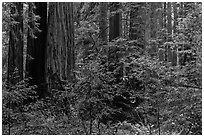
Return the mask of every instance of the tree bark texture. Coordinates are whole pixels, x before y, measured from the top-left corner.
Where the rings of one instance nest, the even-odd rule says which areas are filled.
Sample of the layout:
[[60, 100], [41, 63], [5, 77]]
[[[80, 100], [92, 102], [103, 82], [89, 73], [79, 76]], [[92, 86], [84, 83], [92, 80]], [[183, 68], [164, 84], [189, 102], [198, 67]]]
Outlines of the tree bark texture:
[[145, 26], [145, 33], [144, 37], [145, 41], [146, 44], [144, 45], [148, 46], [149, 45], [149, 41], [151, 37], [151, 26], [150, 25], [151, 23], [150, 12], [151, 14], [150, 5], [151, 7], [150, 3], [146, 3], [146, 7], [147, 7], [145, 11], [146, 13], [145, 18], [146, 16], [145, 23], [146, 21]]
[[162, 12], [162, 4], [164, 3], [160, 2], [157, 2], [157, 16], [158, 22], [157, 20], [158, 25], [157, 29], [158, 27], [158, 30], [161, 30], [163, 25]]
[[[38, 87], [39, 94], [40, 96], [42, 95], [43, 97], [45, 91], [46, 91], [45, 72], [45, 55], [47, 32], [47, 3], [45, 2], [39, 2], [35, 3], [30, 3], [29, 6], [29, 15], [28, 15], [31, 19], [31, 21], [29, 23], [28, 35], [27, 40], [27, 60], [26, 64], [27, 72], [27, 77], [31, 77], [30, 84], [33, 85], [37, 85]], [[41, 31], [37, 31], [36, 28], [34, 20], [35, 16], [34, 18], [33, 12], [36, 15], [40, 16], [39, 22], [38, 20], [37, 23], [39, 23], [39, 28], [37, 28]]]
[[176, 66], [177, 64], [177, 48], [176, 45], [173, 49], [172, 54], [172, 66]]
[[122, 6], [124, 11], [122, 13], [122, 35], [124, 39], [129, 39], [129, 30], [130, 16], [130, 10], [128, 9], [126, 9], [126, 3], [122, 3]]
[[166, 9], [167, 11], [167, 5], [165, 1], [163, 4], [163, 28], [166, 28], [167, 26], [167, 20], [166, 16], [167, 14]]
[[145, 4], [146, 3], [134, 3], [131, 8], [130, 13], [130, 37], [129, 35], [130, 40], [136, 40], [139, 42], [137, 43], [143, 46], [140, 48], [144, 48], [145, 42], [145, 30], [144, 28], [146, 24], [145, 23], [145, 15], [146, 13], [143, 8]]
[[58, 89], [61, 84], [60, 83], [64, 80], [68, 80], [70, 81], [74, 79], [74, 76], [73, 71], [75, 62], [74, 51], [74, 31], [73, 10], [73, 3], [68, 2], [64, 3], [59, 2], [61, 3], [50, 3], [49, 6], [48, 27], [47, 46], [46, 57], [47, 55], [46, 68], [46, 73], [48, 86], [48, 90], [51, 91], [51, 89]]
[[173, 32], [175, 35], [176, 31], [176, 27], [178, 24], [177, 17], [178, 19], [178, 15], [177, 11], [178, 13], [177, 8], [177, 3], [175, 2], [173, 2], [173, 7], [174, 17], [173, 28]]
[[23, 3], [19, 2], [14, 2], [11, 6], [10, 13], [11, 18], [12, 18], [18, 23], [14, 23], [10, 24], [9, 41], [8, 61], [8, 74], [7, 80], [8, 78], [8, 84], [15, 84], [21, 80], [23, 79], [23, 44], [24, 46], [23, 37]]
[[[109, 41], [111, 41], [116, 38], [120, 36], [121, 36], [122, 22], [121, 23], [122, 14], [120, 12], [116, 12], [116, 13], [111, 16], [110, 15], [109, 24]], [[112, 3], [111, 5], [110, 12], [117, 11], [120, 6], [120, 3]]]
[[156, 34], [158, 30], [158, 23], [157, 20], [158, 22], [157, 18], [158, 20], [157, 9], [158, 7], [156, 6], [158, 6], [156, 2], [154, 4], [152, 1], [151, 6], [151, 38], [156, 39]]
[[168, 2], [167, 5], [167, 13], [168, 11], [167, 15], [167, 19], [168, 23], [167, 28], [169, 36], [170, 35], [172, 35], [172, 14], [171, 10], [172, 12], [171, 7], [171, 2]]
[[167, 61], [170, 62], [172, 61], [172, 51], [171, 46], [173, 45], [167, 44], [167, 49], [168, 47], [167, 52], [167, 57], [168, 57]]
[[100, 2], [100, 4], [99, 8], [100, 12], [99, 15], [100, 13], [99, 18], [99, 36], [104, 44], [107, 44], [107, 3], [105, 2]]

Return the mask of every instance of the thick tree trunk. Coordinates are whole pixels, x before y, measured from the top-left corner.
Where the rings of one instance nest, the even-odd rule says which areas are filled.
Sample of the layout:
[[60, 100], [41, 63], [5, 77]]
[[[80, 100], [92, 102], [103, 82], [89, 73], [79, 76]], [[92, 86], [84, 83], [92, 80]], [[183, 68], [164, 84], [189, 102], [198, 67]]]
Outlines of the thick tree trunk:
[[61, 3], [50, 3], [49, 6], [48, 28], [47, 45], [47, 49], [46, 54], [47, 58], [46, 63], [46, 77], [47, 77], [46, 81], [48, 85], [48, 90], [50, 91], [57, 88], [57, 89], [62, 88], [62, 84], [63, 80], [67, 80], [70, 81], [74, 79], [74, 76], [73, 71], [75, 62], [74, 53], [74, 31], [73, 10], [73, 3], [68, 2], [64, 3], [59, 2]]
[[[38, 87], [38, 91], [40, 96], [45, 96], [46, 89], [45, 74], [45, 50], [46, 46], [47, 30], [47, 3], [45, 2], [36, 2], [38, 3], [29, 3], [29, 17], [31, 18], [31, 22], [29, 22], [30, 29], [28, 29], [28, 33], [27, 42], [28, 42], [27, 47], [27, 60], [26, 64], [27, 72], [27, 77], [31, 77], [30, 84], [33, 85], [37, 85]], [[40, 31], [36, 31], [34, 21], [33, 13], [36, 15], [40, 16], [40, 20], [36, 22], [40, 23], [39, 27]], [[32, 4], [35, 4], [36, 7], [34, 9], [34, 5]], [[33, 31], [35, 32], [33, 35]]]
[[7, 80], [8, 78], [8, 84], [15, 84], [21, 80], [23, 79], [23, 44], [24, 46], [23, 39], [23, 3], [19, 2], [14, 2], [11, 7], [11, 18], [15, 19], [13, 20], [19, 23], [13, 24], [12, 23], [10, 27], [9, 42], [8, 61], [8, 75]]
[[105, 2], [101, 2], [100, 4], [100, 8], [99, 11], [100, 9], [99, 22], [99, 36], [104, 44], [108, 43], [107, 42], [107, 3]]

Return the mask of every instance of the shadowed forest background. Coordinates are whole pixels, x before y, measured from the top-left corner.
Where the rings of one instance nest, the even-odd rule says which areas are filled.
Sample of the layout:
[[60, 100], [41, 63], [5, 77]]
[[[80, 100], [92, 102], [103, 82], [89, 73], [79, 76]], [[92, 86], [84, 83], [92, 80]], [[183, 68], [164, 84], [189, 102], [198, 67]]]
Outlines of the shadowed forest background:
[[88, 135], [92, 134], [115, 135], [162, 135], [202, 135], [202, 130], [202, 9], [201, 2], [130, 2], [126, 3], [112, 2], [78, 2], [74, 3], [68, 2], [64, 3], [42, 2], [3, 2], [2, 7], [2, 128], [2, 133], [6, 135], [26, 135], [30, 134], [49, 135]]

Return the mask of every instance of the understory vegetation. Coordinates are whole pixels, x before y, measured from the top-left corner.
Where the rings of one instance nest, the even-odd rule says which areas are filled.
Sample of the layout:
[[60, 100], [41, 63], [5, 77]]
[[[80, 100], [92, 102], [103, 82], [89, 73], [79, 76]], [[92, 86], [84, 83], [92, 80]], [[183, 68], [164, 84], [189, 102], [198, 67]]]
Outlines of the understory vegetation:
[[[106, 21], [108, 25], [102, 28], [110, 32], [105, 36], [107, 41], [104, 41], [99, 20], [105, 15], [100, 6], [105, 3], [88, 2], [74, 3], [73, 10], [73, 21], [74, 31], [74, 68], [68, 67], [71, 73], [69, 79], [66, 79], [63, 72], [64, 68], [57, 70], [57, 65], [53, 64], [48, 61], [44, 63], [53, 73], [45, 78], [47, 83], [36, 83], [33, 75], [27, 75], [27, 72], [31, 72], [33, 68], [26, 70], [28, 62], [35, 59], [28, 55], [29, 51], [24, 46], [23, 56], [27, 57], [22, 63], [26, 69], [22, 71], [23, 78], [20, 78], [19, 67], [13, 70], [11, 79], [11, 67], [8, 61], [10, 56], [9, 49], [11, 46], [12, 25], [16, 26], [19, 22], [15, 20], [15, 16], [10, 11], [13, 3], [3, 3], [2, 20], [3, 27], [2, 38], [2, 132], [5, 135], [90, 135], [192, 135], [202, 135], [202, 32], [202, 7], [201, 3], [183, 3], [182, 14], [178, 12], [178, 15], [183, 15], [177, 19], [177, 24], [169, 35], [168, 24], [162, 26], [160, 28], [151, 22], [151, 27], [147, 28], [144, 24], [149, 19], [143, 17], [142, 8], [149, 13], [150, 11], [149, 20], [159, 19], [152, 14], [158, 10], [164, 14], [164, 6], [156, 8], [150, 3], [120, 3], [119, 9], [116, 3], [107, 3], [106, 8], [107, 12]], [[39, 21], [41, 17], [33, 11], [28, 9], [34, 4], [24, 2], [23, 15], [24, 23], [22, 35], [24, 45], [29, 45], [29, 36], [38, 37], [37, 33], [41, 33], [39, 26]], [[51, 13], [54, 4], [48, 4], [50, 11], [48, 18], [49, 23], [47, 38], [49, 42], [46, 50], [49, 50], [50, 40], [55, 39], [53, 35], [58, 36], [58, 31], [51, 33], [55, 26], [49, 22], [55, 13]], [[118, 24], [116, 18], [112, 26], [110, 19], [112, 16], [121, 13], [121, 20], [122, 28], [119, 36], [115, 37], [110, 30], [111, 25], [115, 33], [114, 23]], [[63, 50], [61, 49], [54, 55], [48, 52], [43, 56], [49, 57], [60, 64], [66, 59], [59, 59], [58, 54], [62, 55]], [[131, 20], [130, 11], [135, 8], [138, 9], [134, 16], [135, 21], [131, 27]], [[149, 31], [155, 31], [152, 36], [147, 36]], [[36, 26], [33, 27], [28, 23], [33, 21]], [[71, 35], [70, 33], [67, 42], [71, 42]], [[59, 48], [61, 43], [56, 40], [56, 44]], [[73, 58], [67, 53], [65, 58]], [[45, 84], [48, 88], [40, 88]], [[172, 17], [176, 15], [172, 10]], [[30, 13], [32, 13], [33, 20], [31, 20]], [[53, 46], [53, 51], [58, 49]], [[34, 65], [34, 69], [40, 66]], [[172, 18], [171, 22], [176, 22]], [[64, 31], [67, 34], [69, 30]], [[66, 48], [67, 51], [72, 48]], [[182, 9], [178, 7], [177, 10]], [[20, 39], [16, 37], [13, 39]], [[53, 82], [48, 83], [49, 80]]]

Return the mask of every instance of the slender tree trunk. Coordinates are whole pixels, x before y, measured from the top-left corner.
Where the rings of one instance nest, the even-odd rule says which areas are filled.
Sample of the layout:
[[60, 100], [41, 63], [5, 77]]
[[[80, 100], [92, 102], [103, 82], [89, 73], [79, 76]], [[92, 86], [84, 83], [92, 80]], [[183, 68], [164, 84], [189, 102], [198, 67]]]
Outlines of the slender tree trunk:
[[163, 25], [162, 12], [162, 2], [158, 2], [157, 5], [157, 9], [158, 7], [157, 12], [157, 16], [158, 22], [157, 20], [158, 24], [158, 28], [157, 26], [158, 30], [161, 30]]
[[160, 136], [161, 132], [160, 121], [160, 110], [158, 102], [158, 97], [156, 98], [157, 110], [157, 121], [158, 133]]
[[153, 3], [152, 1], [151, 6], [151, 38], [156, 39], [157, 25], [157, 11], [156, 13], [157, 7], [157, 3]]
[[[178, 47], [178, 51], [183, 51], [179, 53], [178, 54], [178, 61], [179, 63], [178, 64], [182, 66], [184, 65], [184, 52], [183, 54], [184, 48], [184, 44], [182, 43], [183, 44], [179, 44]], [[183, 18], [184, 16], [184, 4], [185, 3], [181, 2], [179, 4], [178, 16], [179, 18]]]
[[163, 15], [162, 17], [163, 14], [162, 7], [163, 9], [162, 4], [164, 3], [161, 2], [159, 2], [157, 3], [159, 10], [157, 10], [158, 18], [158, 30], [161, 30], [163, 26]]
[[172, 66], [176, 66], [177, 64], [177, 47], [176, 45], [173, 49], [172, 54]]
[[167, 24], [168, 35], [172, 35], [172, 17], [171, 6], [171, 2], [168, 2], [167, 5], [167, 11], [168, 11], [167, 16], [168, 26]]
[[[106, 45], [108, 41], [107, 38], [107, 31], [108, 33], [107, 29], [108, 31], [107, 20], [107, 13], [108, 9], [107, 8], [107, 3], [105, 2], [101, 2], [99, 8], [100, 11], [99, 16], [99, 37], [101, 41], [102, 44]], [[106, 52], [107, 56], [109, 51], [109, 50], [107, 47]], [[108, 62], [108, 56], [107, 58], [107, 64]], [[107, 66], [107, 70], [108, 72], [108, 68]]]
[[[45, 55], [47, 32], [47, 3], [45, 2], [38, 2], [36, 3], [29, 3], [29, 17], [31, 18], [31, 22], [29, 22], [29, 25], [30, 29], [28, 29], [28, 33], [27, 42], [28, 42], [27, 47], [27, 61], [26, 65], [27, 71], [27, 77], [31, 77], [32, 78], [30, 82], [31, 85], [37, 85], [38, 87], [38, 91], [40, 96], [44, 96], [46, 95], [46, 91], [45, 72]], [[33, 14], [40, 16], [40, 17], [39, 21], [36, 21], [40, 24], [39, 27], [40, 31], [37, 31], [35, 27]], [[34, 7], [35, 5], [35, 9]]]
[[167, 6], [165, 1], [163, 4], [163, 28], [166, 28], [167, 26], [167, 17], [166, 19], [167, 11], [166, 13]]
[[[173, 31], [174, 36], [177, 32], [177, 28], [176, 28], [178, 24], [178, 19], [177, 21], [178, 17], [178, 12], [177, 8], [179, 8], [177, 6], [177, 2], [173, 2], [173, 11], [174, 15], [173, 30]], [[175, 46], [173, 47], [172, 56], [172, 66], [176, 66], [178, 61], [177, 60], [178, 56], [177, 58], [178, 54], [177, 56], [178, 53], [177, 52], [178, 49], [177, 48], [179, 47]]]
[[173, 28], [173, 32], [175, 35], [176, 31], [176, 27], [178, 24], [177, 17], [178, 19], [177, 8], [177, 3], [175, 2], [173, 2], [173, 7], [174, 17]]
[[10, 25], [9, 42], [8, 61], [8, 74], [7, 80], [8, 78], [8, 84], [15, 84], [21, 80], [23, 79], [23, 44], [24, 46], [23, 37], [23, 3], [19, 2], [15, 2], [10, 6], [11, 10], [10, 12], [11, 16], [14, 20], [14, 21], [18, 22], [18, 23]]
[[146, 16], [145, 17], [146, 13], [146, 12], [143, 7], [147, 4], [145, 3], [140, 2], [138, 3], [134, 3], [130, 10], [130, 25], [129, 36], [130, 40], [137, 40], [137, 45], [143, 49], [145, 49], [145, 28], [146, 24], [144, 20], [145, 20]]
[[129, 10], [125, 12], [123, 18], [124, 16], [124, 23], [123, 27], [124, 25], [123, 30], [123, 38], [128, 39], [129, 39], [129, 28], [130, 20], [129, 22], [130, 18], [130, 11]]
[[114, 16], [110, 17], [110, 21], [109, 36], [109, 41], [110, 41], [120, 36], [121, 27], [120, 24], [121, 18], [120, 20], [121, 16], [121, 13], [116, 13]]
[[166, 44], [167, 48], [167, 54], [168, 58], [167, 61], [170, 62], [172, 61], [172, 55], [173, 57], [172, 52], [171, 46], [173, 45], [169, 44]]
[[74, 51], [74, 31], [73, 10], [73, 3], [69, 2], [64, 3], [60, 2], [61, 3], [50, 3], [49, 6], [48, 28], [48, 29], [46, 57], [46, 81], [48, 84], [48, 90], [51, 91], [51, 89], [59, 88], [59, 84], [64, 80], [66, 80], [70, 81], [74, 80], [74, 76], [73, 71], [75, 62]]
[[[121, 13], [117, 13], [113, 15], [112, 15], [109, 20], [109, 41], [110, 41], [120, 36], [121, 36], [122, 23], [121, 22], [122, 15]], [[114, 8], [116, 9], [112, 9], [111, 7], [110, 12], [115, 11], [120, 7], [120, 4], [118, 3], [114, 3], [111, 5], [115, 5]]]
[[100, 8], [99, 23], [99, 36], [104, 44], [107, 44], [107, 3], [105, 2], [101, 2], [100, 5], [99, 9]]
[[145, 43], [147, 43], [144, 45], [149, 46], [149, 41], [151, 37], [151, 25], [150, 27], [151, 23], [151, 19], [150, 16], [151, 10], [149, 9], [151, 5], [149, 4], [151, 3], [146, 3], [146, 8], [147, 6], [146, 13], [146, 17], [145, 32], [145, 37], [144, 35], [145, 39]]
[[179, 4], [179, 15], [178, 13], [179, 18], [182, 18], [184, 14], [184, 4], [185, 3], [181, 2]]
[[128, 30], [129, 18], [129, 9], [125, 8], [127, 7], [127, 3], [121, 3], [121, 9], [124, 11], [120, 14], [122, 14], [122, 32], [121, 30], [122, 35], [121, 33], [122, 38], [127, 39], [128, 39], [129, 34], [128, 36], [129, 28]]

